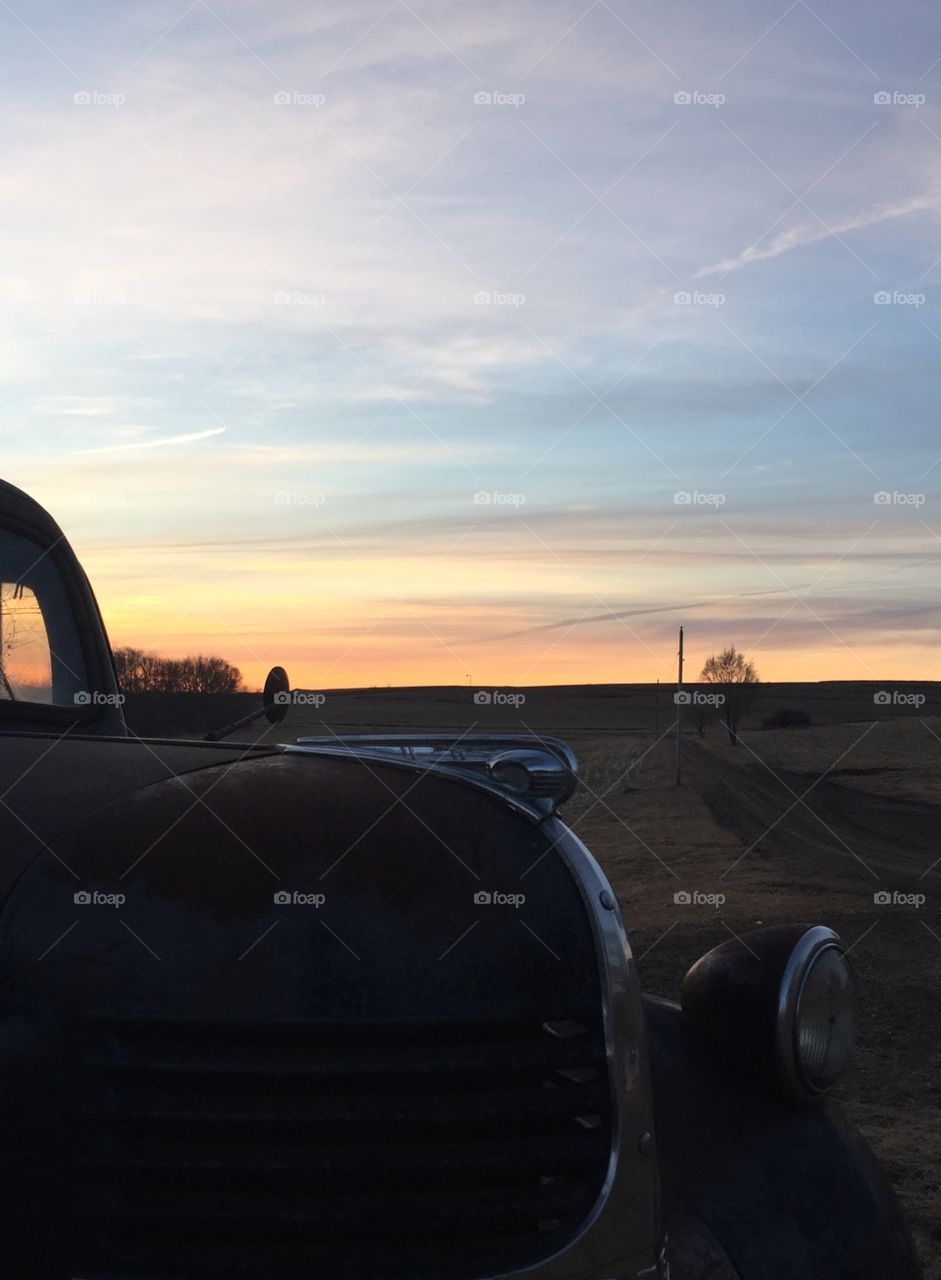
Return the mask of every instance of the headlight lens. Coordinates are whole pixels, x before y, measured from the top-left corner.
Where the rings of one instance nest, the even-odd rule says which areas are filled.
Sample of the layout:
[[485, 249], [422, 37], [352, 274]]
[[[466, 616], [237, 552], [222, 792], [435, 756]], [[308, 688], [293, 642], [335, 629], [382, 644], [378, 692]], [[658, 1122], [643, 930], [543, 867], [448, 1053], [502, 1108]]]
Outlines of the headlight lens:
[[683, 981], [681, 1000], [686, 1022], [695, 1034], [711, 1044], [730, 1064], [760, 1084], [775, 1087], [796, 1103], [814, 1102], [836, 1083], [851, 1061], [855, 1029], [855, 994], [852, 970], [837, 934], [820, 925], [777, 925], [753, 931], [714, 949], [694, 964]]
[[855, 1033], [855, 1001], [850, 968], [841, 951], [836, 946], [826, 946], [812, 962], [804, 978], [798, 998], [794, 1023], [794, 1050], [796, 1065], [809, 1089], [818, 1093], [831, 1088], [848, 1067], [852, 1055]]

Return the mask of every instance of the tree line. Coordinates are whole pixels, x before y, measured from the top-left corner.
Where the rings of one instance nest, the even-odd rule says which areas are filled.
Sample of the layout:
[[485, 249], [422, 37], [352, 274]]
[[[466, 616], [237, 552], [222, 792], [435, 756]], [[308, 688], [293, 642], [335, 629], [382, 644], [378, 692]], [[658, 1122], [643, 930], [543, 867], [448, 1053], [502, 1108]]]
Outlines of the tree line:
[[200, 655], [177, 659], [164, 657], [141, 649], [124, 647], [115, 650], [113, 654], [119, 689], [124, 693], [180, 693], [213, 694], [239, 692], [245, 690], [240, 670], [221, 657]]

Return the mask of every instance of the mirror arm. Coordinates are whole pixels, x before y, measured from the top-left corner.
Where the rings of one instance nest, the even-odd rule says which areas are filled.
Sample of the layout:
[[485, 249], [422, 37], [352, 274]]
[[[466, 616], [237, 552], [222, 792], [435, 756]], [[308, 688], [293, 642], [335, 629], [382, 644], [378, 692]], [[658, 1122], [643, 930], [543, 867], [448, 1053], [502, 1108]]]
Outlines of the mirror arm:
[[263, 692], [263, 707], [225, 727], [206, 734], [203, 740], [211, 742], [219, 741], [241, 727], [249, 724], [265, 715], [271, 725], [281, 723], [288, 714], [290, 702], [290, 682], [286, 671], [281, 667], [274, 667], [268, 674]]
[[237, 729], [255, 721], [266, 714], [267, 708], [263, 707], [223, 728], [209, 732], [205, 735], [203, 740], [209, 742], [219, 741], [228, 736]]

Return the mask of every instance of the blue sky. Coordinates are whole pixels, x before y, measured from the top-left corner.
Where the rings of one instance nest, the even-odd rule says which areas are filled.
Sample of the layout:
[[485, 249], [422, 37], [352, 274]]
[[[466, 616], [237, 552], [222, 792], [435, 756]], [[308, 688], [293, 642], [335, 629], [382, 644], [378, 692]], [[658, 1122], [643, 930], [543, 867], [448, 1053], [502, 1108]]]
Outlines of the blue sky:
[[87, 564], [115, 641], [222, 652], [256, 679], [271, 660], [287, 661], [299, 683], [544, 682], [670, 678], [676, 625], [685, 620], [693, 665], [728, 640], [749, 649], [765, 678], [934, 677], [938, 613], [931, 605], [941, 560], [939, 395], [941, 231], [941, 17], [927, 5], [566, 3], [545, 5], [197, 3], [104, 6], [13, 3], [0, 12], [3, 275], [0, 410], [5, 475], [51, 506]]

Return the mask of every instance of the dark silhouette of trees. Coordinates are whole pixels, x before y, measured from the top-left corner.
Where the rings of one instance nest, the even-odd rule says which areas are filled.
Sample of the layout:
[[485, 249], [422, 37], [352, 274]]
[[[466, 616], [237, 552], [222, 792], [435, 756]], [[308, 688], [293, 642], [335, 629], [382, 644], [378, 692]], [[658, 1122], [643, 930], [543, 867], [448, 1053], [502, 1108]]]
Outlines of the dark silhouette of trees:
[[142, 692], [210, 694], [240, 692], [244, 687], [240, 671], [221, 657], [199, 655], [180, 659], [167, 658], [136, 648], [124, 647], [113, 651], [119, 687], [124, 694]]
[[718, 653], [710, 656], [702, 668], [700, 680], [717, 687], [725, 699], [720, 712], [729, 735], [730, 745], [735, 746], [738, 740], [738, 728], [742, 715], [754, 697], [754, 686], [759, 683], [759, 677], [754, 664], [732, 645]]

